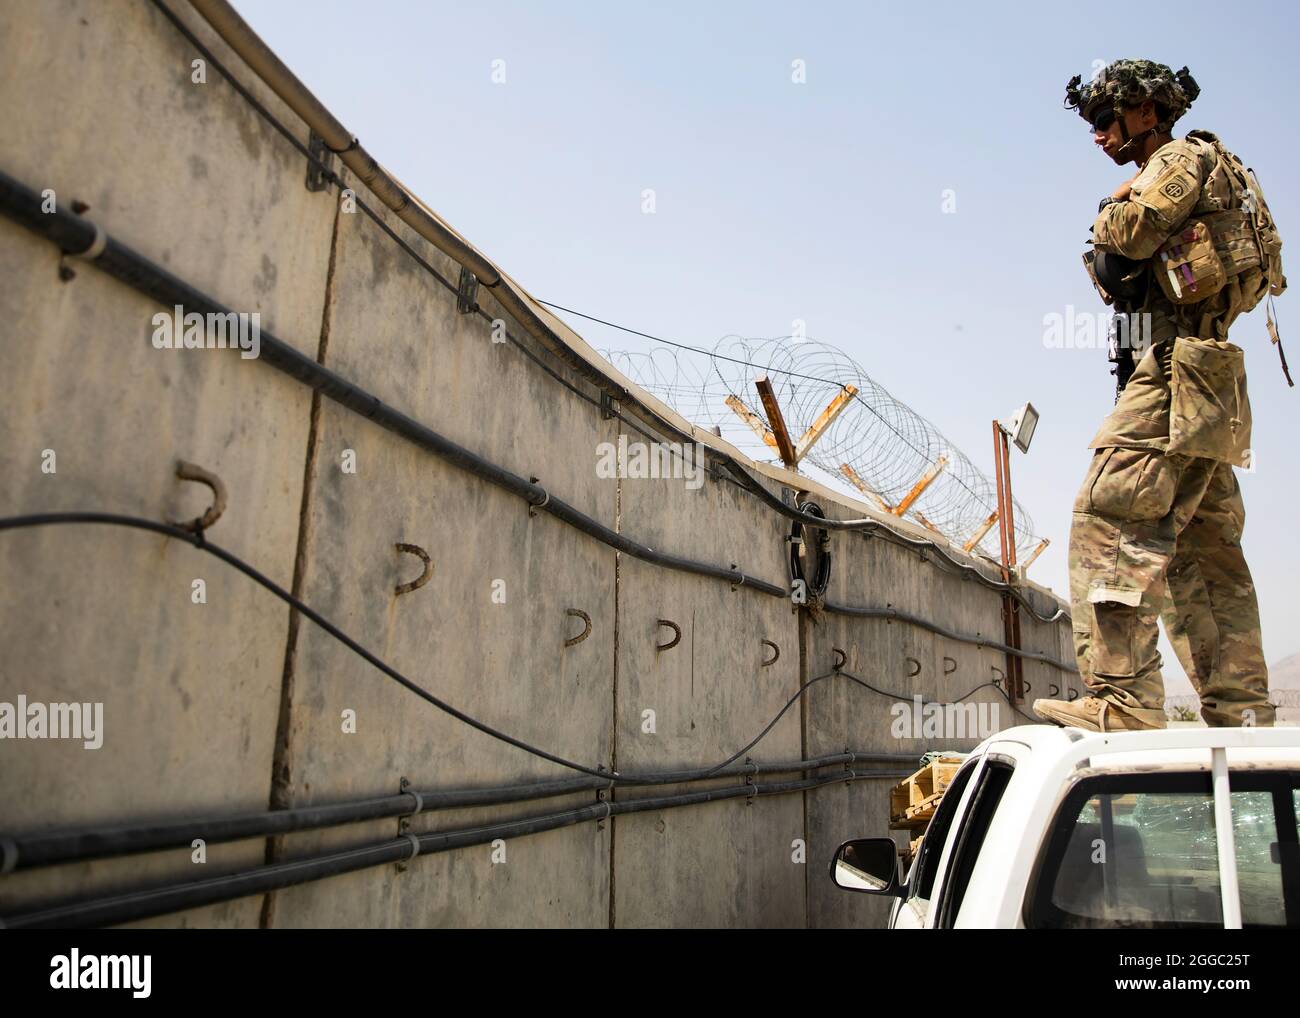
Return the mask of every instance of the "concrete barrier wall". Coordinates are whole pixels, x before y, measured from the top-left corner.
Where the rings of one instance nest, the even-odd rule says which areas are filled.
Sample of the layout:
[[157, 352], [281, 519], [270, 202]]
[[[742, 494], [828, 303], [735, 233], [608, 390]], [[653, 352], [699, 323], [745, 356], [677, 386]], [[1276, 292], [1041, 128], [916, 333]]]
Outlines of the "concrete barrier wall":
[[[194, 461], [224, 479], [230, 503], [209, 537], [297, 594], [384, 660], [466, 713], [565, 758], [628, 772], [710, 766], [748, 743], [805, 684], [829, 671], [840, 647], [850, 673], [886, 691], [873, 692], [840, 675], [816, 683], [747, 757], [769, 763], [851, 750], [920, 753], [934, 742], [890, 732], [898, 693], [952, 700], [1006, 669], [1003, 655], [895, 622], [797, 610], [786, 599], [630, 558], [255, 361], [226, 350], [156, 351], [149, 341], [158, 304], [83, 262], [64, 280], [54, 246], [0, 218], [0, 515], [79, 509], [188, 520], [209, 504], [207, 489], [174, 478], [177, 460]], [[1, 170], [66, 205], [77, 198], [111, 235], [236, 311], [261, 313], [262, 327], [417, 420], [642, 544], [786, 586], [789, 522], [721, 474], [702, 481], [600, 478], [595, 467], [600, 443], [647, 438], [600, 410], [594, 388], [533, 342], [482, 287], [477, 300], [555, 374], [547, 374], [515, 344], [494, 342], [488, 321], [458, 312], [455, 297], [365, 215], [341, 211], [338, 190], [308, 191], [303, 158], [210, 66], [205, 85], [192, 82], [194, 49], [155, 6], [142, 0], [66, 1], [0, 8], [0, 99], [11, 112]], [[0, 702], [102, 702], [103, 747], [53, 740], [0, 740], [0, 834], [326, 803], [397, 792], [402, 777], [421, 790], [482, 787], [573, 775], [436, 711], [223, 563], [163, 535], [91, 525], [0, 532]], [[846, 837], [886, 833], [888, 779], [870, 778], [799, 793], [642, 812], [437, 854], [145, 921], [145, 925], [318, 926], [837, 926], [882, 923], [887, 903], [835, 890], [826, 876], [830, 853]], [[0, 875], [0, 919], [53, 902], [196, 879], [395, 837], [397, 819], [211, 846], [201, 866], [188, 848]], [[883, 537], [833, 536], [832, 600], [912, 611], [953, 629], [1001, 640], [1000, 596]], [[410, 822], [413, 833], [486, 825], [593, 803], [595, 792], [536, 803], [424, 813]], [[182, 3], [173, 11], [301, 141], [310, 133]], [[1069, 622], [1023, 625], [1025, 646], [1069, 660]], [[455, 284], [460, 268], [383, 210], [382, 220], [444, 278]], [[422, 569], [397, 543], [418, 544], [432, 559], [431, 581], [409, 594], [394, 591]], [[871, 512], [820, 490], [816, 499], [836, 519]], [[1062, 680], [1055, 668], [1026, 664], [1034, 696]], [[780, 498], [793, 496], [780, 471], [754, 468], [753, 476]], [[681, 791], [674, 785], [614, 790], [619, 801]], [[994, 688], [972, 696], [1000, 704], [999, 728], [1019, 722]]]

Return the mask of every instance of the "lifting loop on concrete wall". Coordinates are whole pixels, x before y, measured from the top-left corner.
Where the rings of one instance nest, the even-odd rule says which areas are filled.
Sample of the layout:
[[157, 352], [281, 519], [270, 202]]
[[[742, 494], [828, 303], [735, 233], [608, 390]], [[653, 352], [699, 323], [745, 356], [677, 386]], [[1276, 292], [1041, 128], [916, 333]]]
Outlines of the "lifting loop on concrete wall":
[[909, 662], [912, 666], [908, 673], [908, 677], [914, 677], [920, 674], [922, 665], [919, 660], [909, 656], [905, 658], [905, 661]]
[[1080, 694], [1072, 687], [1068, 689], [1068, 700], [1071, 702], [1077, 698]]
[[422, 574], [412, 581], [395, 586], [395, 595], [399, 596], [413, 591], [425, 585], [431, 577], [433, 569], [430, 556], [419, 546], [412, 544], [399, 542], [394, 545], [396, 550], [414, 555], [421, 559], [423, 566]]
[[947, 675], [955, 672], [958, 663], [952, 658], [945, 655], [943, 659], [944, 665], [943, 674]]
[[1058, 685], [1052, 684], [1049, 688], [1049, 696], [1056, 697], [1060, 695], [1060, 690]]
[[837, 647], [831, 648], [837, 657], [832, 669], [835, 673], [841, 671], [847, 662], [847, 655], [845, 651]]
[[584, 630], [580, 635], [565, 640], [565, 647], [574, 646], [587, 638], [591, 632], [592, 628], [592, 624], [590, 616], [583, 610], [570, 608], [566, 610], [566, 615], [580, 618], [584, 624]]
[[213, 505], [199, 517], [187, 522], [168, 520], [171, 525], [183, 530], [200, 535], [220, 518], [226, 508], [227, 496], [225, 485], [216, 475], [195, 464], [185, 461], [178, 461], [175, 474], [179, 479], [193, 481], [204, 484], [212, 490], [214, 497]]
[[[334, 402], [455, 463], [531, 502], [540, 494], [544, 506], [551, 498], [544, 489], [527, 490], [522, 480], [388, 407], [371, 394], [327, 370], [286, 343], [263, 332], [261, 361], [330, 397]], [[94, 224], [63, 211], [46, 215], [40, 211], [40, 196], [0, 170], [0, 212], [65, 250], [92, 247]], [[110, 238], [103, 256], [95, 262], [108, 274], [152, 298], [221, 312], [222, 305]], [[738, 581], [710, 564], [681, 559], [631, 541], [561, 502], [560, 518], [606, 544], [647, 561], [732, 582], [741, 583], [775, 597], [789, 597], [787, 588], [742, 575]], [[1077, 674], [1077, 666], [1041, 654], [1019, 650], [944, 629], [931, 621], [890, 610], [891, 614], [827, 603], [826, 611], [903, 621], [959, 641], [998, 648], [1020, 657], [1043, 661], [1067, 673]], [[758, 484], [735, 463], [723, 461], [738, 483], [783, 515], [797, 512]], [[824, 521], [810, 516], [817, 527], [877, 526], [879, 521]], [[967, 574], [998, 590], [1002, 587], [976, 571]], [[1052, 623], [1064, 613], [1060, 610], [1050, 618], [1034, 613], [1039, 620]], [[159, 10], [172, 19], [164, 3], [155, 0]], [[1032, 605], [1021, 597], [1021, 603], [1032, 613]], [[193, 543], [203, 545], [202, 532]]]
[[762, 662], [761, 667], [767, 667], [776, 663], [780, 656], [780, 650], [777, 644], [767, 639], [762, 639], [761, 642], [763, 645], [771, 648], [773, 653], [771, 658]]
[[662, 651], [667, 650], [677, 646], [681, 639], [682, 633], [681, 627], [674, 622], [664, 619], [658, 619], [657, 622], [660, 627], [666, 627], [672, 629], [674, 634], [671, 640], [665, 644], [656, 644], [656, 651]]
[[[492, 289], [502, 284], [502, 274], [490, 261], [432, 215], [360, 145], [358, 140], [313, 96], [224, 0], [191, 0], [198, 12], [266, 84], [304, 118], [309, 130], [321, 136], [326, 150], [344, 157], [345, 164], [357, 174], [371, 192], [417, 232]], [[664, 426], [690, 440], [656, 410], [568, 348], [567, 343], [540, 318], [507, 286], [498, 293], [508, 309], [544, 347], [567, 360], [604, 391], [613, 392], [636, 408], [635, 412], [654, 427]], [[267, 110], [215, 57], [162, 0], [153, 0], [153, 5], [222, 75], [262, 118], [335, 184], [343, 183], [287, 127]], [[721, 465], [735, 476], [743, 488], [786, 517], [797, 512], [748, 476], [735, 460], [723, 455]], [[1039, 615], [1019, 591], [984, 576], [974, 564], [960, 562], [930, 543], [945, 560], [987, 586], [1005, 591], [1020, 601], [1041, 621], [1054, 622], [1063, 615], [1062, 608], [1049, 618]], [[143, 277], [122, 275], [123, 261], [144, 261], [122, 245], [112, 252], [115, 265], [105, 270], [140, 290]], [[828, 521], [827, 526], [870, 534], [882, 525], [875, 519]], [[422, 261], [375, 212], [361, 202], [359, 206], [381, 228], [418, 260]], [[63, 244], [43, 228], [26, 219], [23, 225]], [[450, 284], [425, 262], [424, 267], [450, 288]], [[912, 545], [919, 542], [894, 535]], [[147, 291], [158, 298], [158, 289]]]

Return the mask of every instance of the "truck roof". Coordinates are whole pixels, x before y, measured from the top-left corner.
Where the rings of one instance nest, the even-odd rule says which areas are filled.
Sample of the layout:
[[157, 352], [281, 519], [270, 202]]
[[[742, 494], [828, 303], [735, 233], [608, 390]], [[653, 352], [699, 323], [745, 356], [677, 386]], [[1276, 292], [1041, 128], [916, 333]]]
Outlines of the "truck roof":
[[1300, 767], [1300, 727], [1253, 728], [1221, 728], [1181, 727], [1155, 731], [1100, 733], [1045, 724], [1019, 726], [999, 732], [982, 742], [974, 753], [978, 754], [1000, 743], [1017, 743], [1030, 749], [1033, 766], [1047, 767], [1067, 756], [1075, 758], [1077, 766], [1096, 771], [1165, 770], [1211, 770], [1211, 749], [1226, 748], [1229, 767], [1238, 769], [1260, 767]]

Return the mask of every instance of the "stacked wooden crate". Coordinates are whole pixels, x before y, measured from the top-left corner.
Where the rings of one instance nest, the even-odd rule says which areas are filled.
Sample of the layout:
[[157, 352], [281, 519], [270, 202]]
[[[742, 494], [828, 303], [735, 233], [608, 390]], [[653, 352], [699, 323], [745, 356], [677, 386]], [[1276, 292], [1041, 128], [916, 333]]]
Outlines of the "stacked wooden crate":
[[909, 864], [919, 849], [926, 828], [946, 790], [964, 758], [961, 754], [937, 756], [890, 790], [890, 829], [913, 832], [909, 847], [899, 849], [905, 865]]

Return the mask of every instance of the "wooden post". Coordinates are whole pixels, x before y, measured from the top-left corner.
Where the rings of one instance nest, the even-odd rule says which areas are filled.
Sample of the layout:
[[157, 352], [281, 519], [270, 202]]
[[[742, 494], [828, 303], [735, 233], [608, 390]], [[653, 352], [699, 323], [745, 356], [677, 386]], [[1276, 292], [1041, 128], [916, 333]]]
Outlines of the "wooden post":
[[726, 397], [726, 405], [734, 411], [743, 421], [749, 425], [759, 438], [772, 448], [776, 449], [776, 439], [763, 423], [762, 418], [748, 407], [738, 396], [731, 394]]
[[896, 516], [902, 516], [946, 467], [948, 460], [948, 456], [945, 452], [938, 459], [934, 465], [920, 478], [907, 495], [892, 511]]
[[914, 511], [913, 516], [924, 526], [931, 531], [947, 540], [947, 538], [939, 528], [925, 517], [920, 511]]
[[978, 544], [997, 521], [999, 517], [999, 512], [995, 509], [984, 522], [980, 526], [963, 546], [965, 552], [970, 553], [974, 548]]
[[793, 470], [846, 407], [859, 390], [854, 386], [845, 386], [832, 400], [796, 444], [790, 443], [788, 430], [769, 381], [765, 376], [755, 382], [768, 419], [768, 424], [737, 395], [728, 394], [725, 404], [744, 421], [766, 445], [777, 450], [786, 466]]
[[777, 450], [784, 465], [793, 471], [797, 466], [798, 458], [773, 389], [767, 376], [762, 376], [755, 380], [755, 386], [759, 393], [768, 421], [768, 425], [775, 439]]
[[795, 450], [797, 460], [801, 460], [849, 403], [858, 390], [856, 386], [849, 385], [843, 387], [840, 393], [836, 395], [799, 440]]
[[1022, 576], [1042, 552], [1050, 543], [1050, 539], [1044, 538], [1035, 549], [1024, 563], [1020, 567]]
[[840, 470], [853, 485], [864, 494], [874, 499], [886, 512], [893, 513], [894, 509], [885, 499], [866, 484], [857, 474], [849, 464], [842, 464]]

